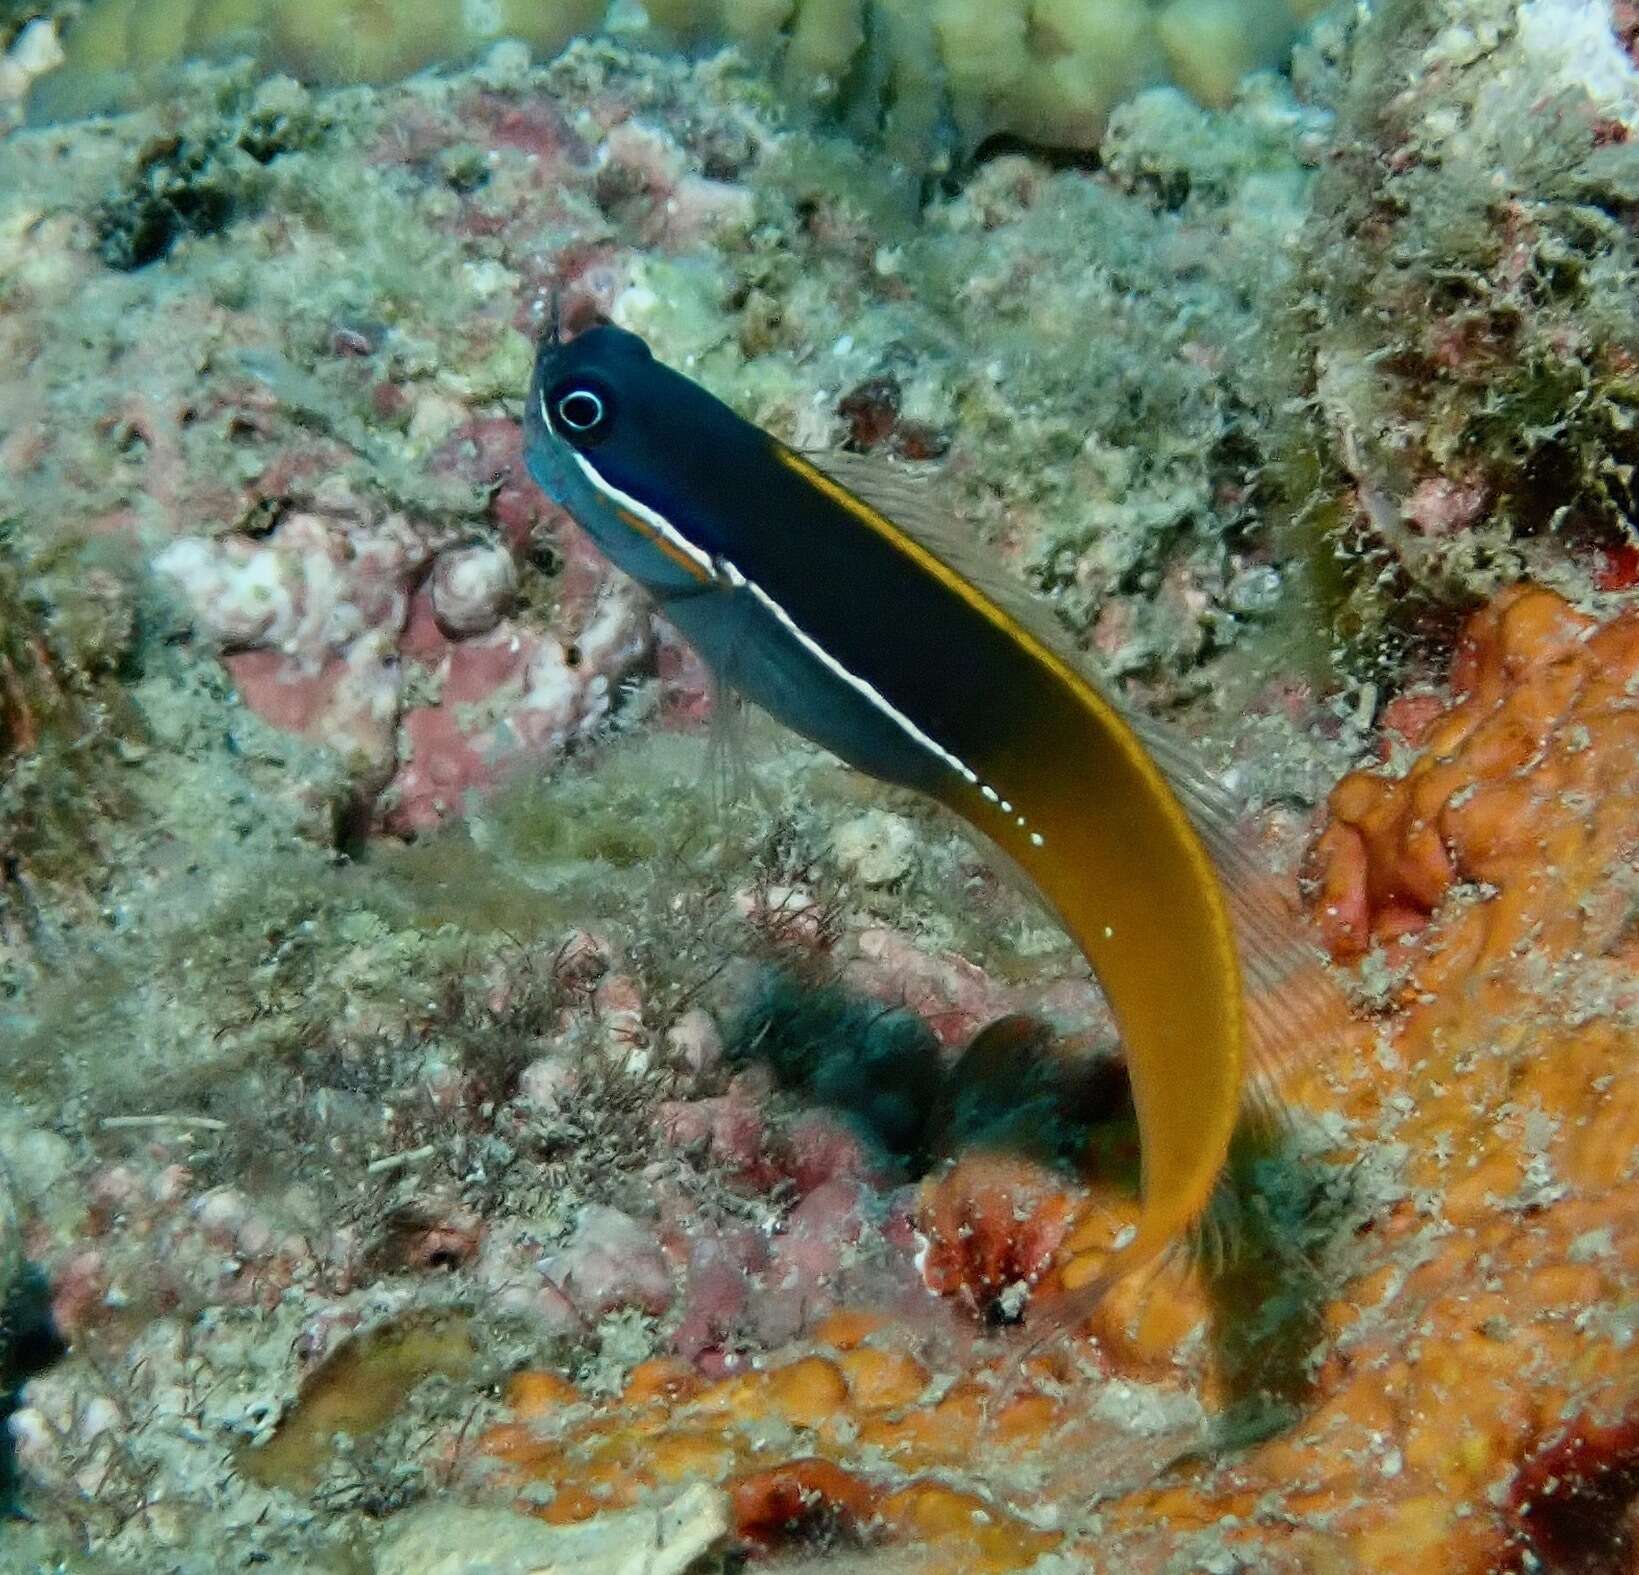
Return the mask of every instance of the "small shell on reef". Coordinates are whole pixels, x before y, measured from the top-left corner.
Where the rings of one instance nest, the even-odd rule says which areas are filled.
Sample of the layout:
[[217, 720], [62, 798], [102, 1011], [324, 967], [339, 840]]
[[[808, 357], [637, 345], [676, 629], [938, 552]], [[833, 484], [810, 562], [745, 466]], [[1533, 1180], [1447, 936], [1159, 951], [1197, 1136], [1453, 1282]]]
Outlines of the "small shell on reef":
[[445, 633], [453, 637], [476, 635], [493, 629], [510, 606], [517, 590], [517, 571], [511, 555], [503, 548], [487, 545], [472, 545], [443, 552], [434, 563], [431, 579], [431, 596], [435, 617]]

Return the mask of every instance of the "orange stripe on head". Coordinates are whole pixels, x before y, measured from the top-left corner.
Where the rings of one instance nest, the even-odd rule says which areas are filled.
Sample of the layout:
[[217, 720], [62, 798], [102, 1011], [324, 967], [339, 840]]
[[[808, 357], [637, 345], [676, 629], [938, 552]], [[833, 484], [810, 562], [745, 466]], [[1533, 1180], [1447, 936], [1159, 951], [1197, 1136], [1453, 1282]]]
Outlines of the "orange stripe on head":
[[615, 511], [620, 520], [655, 546], [672, 562], [685, 570], [700, 583], [707, 583], [713, 578], [704, 566], [684, 553], [657, 531], [645, 520], [627, 508], [617, 507]]

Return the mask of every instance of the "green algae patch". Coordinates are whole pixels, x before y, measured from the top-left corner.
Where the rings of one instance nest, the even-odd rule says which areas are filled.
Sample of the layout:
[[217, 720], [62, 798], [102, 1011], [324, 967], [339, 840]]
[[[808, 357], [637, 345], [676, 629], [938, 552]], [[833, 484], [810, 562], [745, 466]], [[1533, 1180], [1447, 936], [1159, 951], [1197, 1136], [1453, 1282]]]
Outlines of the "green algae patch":
[[74, 541], [28, 538], [11, 522], [0, 517], [0, 939], [15, 935], [39, 941], [39, 905], [49, 891], [85, 897], [103, 878], [111, 829], [132, 809], [122, 777], [123, 764], [141, 753], [143, 727], [120, 682], [132, 658], [136, 615], [122, 563]]
[[339, 1452], [338, 1439], [364, 1440], [392, 1420], [417, 1386], [434, 1375], [458, 1380], [472, 1373], [478, 1358], [470, 1318], [462, 1313], [413, 1316], [377, 1327], [351, 1339], [329, 1356], [304, 1382], [295, 1404], [266, 1444], [242, 1451], [237, 1462], [241, 1471], [258, 1485], [300, 1493], [313, 1490]]

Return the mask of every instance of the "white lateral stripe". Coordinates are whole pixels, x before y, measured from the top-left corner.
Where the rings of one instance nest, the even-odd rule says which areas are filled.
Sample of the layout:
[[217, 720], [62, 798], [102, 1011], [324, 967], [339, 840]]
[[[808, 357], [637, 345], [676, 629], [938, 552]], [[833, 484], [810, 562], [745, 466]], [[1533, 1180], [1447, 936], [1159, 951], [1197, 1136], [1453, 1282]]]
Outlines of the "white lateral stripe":
[[[584, 476], [599, 493], [646, 522], [658, 536], [699, 566], [712, 581], [725, 582], [733, 589], [746, 589], [804, 649], [840, 680], [856, 691], [911, 739], [957, 773], [967, 784], [979, 787], [985, 798], [1010, 814], [1013, 808], [990, 785], [982, 784], [977, 773], [912, 722], [867, 681], [847, 669], [796, 624], [783, 607], [726, 559], [714, 560], [674, 528], [663, 516], [606, 481], [580, 452], [571, 450]], [[1031, 842], [1039, 848], [1044, 841], [1039, 833], [1032, 833]], [[1016, 822], [1021, 828], [1027, 823], [1021, 815]]]
[[606, 481], [579, 451], [571, 450], [576, 462], [587, 479], [600, 493], [621, 507], [627, 509], [651, 527], [657, 535], [700, 567], [710, 579], [715, 577], [716, 569], [709, 555], [703, 552], [678, 531], [663, 516]]
[[918, 744], [944, 762], [970, 784], [977, 785], [980, 779], [965, 763], [945, 749], [887, 701], [872, 685], [837, 662], [826, 650], [799, 627], [782, 606], [725, 560], [721, 567], [725, 576], [733, 586], [746, 588], [797, 642], [836, 676], [856, 691]]

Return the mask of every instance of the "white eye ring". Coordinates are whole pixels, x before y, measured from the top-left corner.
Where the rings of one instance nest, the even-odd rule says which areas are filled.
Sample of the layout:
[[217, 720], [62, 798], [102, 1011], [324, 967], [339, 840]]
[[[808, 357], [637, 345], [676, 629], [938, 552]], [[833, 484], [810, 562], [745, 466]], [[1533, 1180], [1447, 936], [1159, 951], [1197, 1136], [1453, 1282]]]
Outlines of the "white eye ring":
[[570, 390], [558, 399], [555, 409], [556, 422], [570, 431], [583, 434], [595, 430], [603, 421], [606, 413], [603, 401], [595, 392], [585, 388]]

